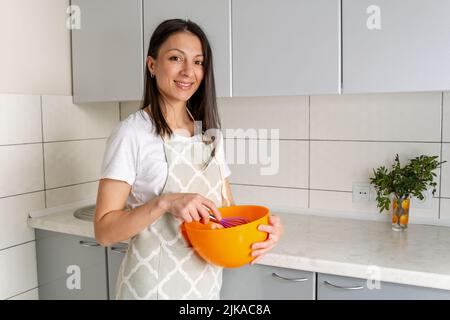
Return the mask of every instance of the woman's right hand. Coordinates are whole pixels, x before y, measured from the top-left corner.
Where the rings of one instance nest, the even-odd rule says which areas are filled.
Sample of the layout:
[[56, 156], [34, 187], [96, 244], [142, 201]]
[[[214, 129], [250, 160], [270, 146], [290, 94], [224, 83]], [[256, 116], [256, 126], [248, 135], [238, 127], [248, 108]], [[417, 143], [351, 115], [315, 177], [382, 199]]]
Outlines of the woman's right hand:
[[180, 220], [187, 222], [198, 221], [202, 220], [203, 223], [209, 223], [209, 210], [220, 222], [221, 218], [220, 212], [212, 201], [201, 195], [196, 193], [174, 193], [172, 194], [166, 194], [162, 196], [163, 200], [166, 204], [167, 211]]

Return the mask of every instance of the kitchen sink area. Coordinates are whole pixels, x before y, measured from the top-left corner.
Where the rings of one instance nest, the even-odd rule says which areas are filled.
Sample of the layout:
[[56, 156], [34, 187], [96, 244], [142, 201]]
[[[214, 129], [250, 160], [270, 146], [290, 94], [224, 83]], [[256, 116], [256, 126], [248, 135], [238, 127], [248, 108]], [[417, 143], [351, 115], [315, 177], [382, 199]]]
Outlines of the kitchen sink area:
[[92, 222], [94, 218], [96, 205], [90, 205], [88, 206], [82, 207], [76, 210], [73, 215], [74, 215], [74, 217], [81, 220], [88, 221]]

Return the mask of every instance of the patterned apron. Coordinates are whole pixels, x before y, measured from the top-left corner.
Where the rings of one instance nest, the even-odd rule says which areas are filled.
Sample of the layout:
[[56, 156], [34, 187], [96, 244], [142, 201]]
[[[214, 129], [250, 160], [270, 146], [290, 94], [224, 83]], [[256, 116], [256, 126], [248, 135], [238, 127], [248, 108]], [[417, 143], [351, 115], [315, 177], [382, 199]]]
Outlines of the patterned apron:
[[[116, 287], [116, 299], [219, 299], [220, 290], [222, 283], [222, 268], [209, 264], [198, 255], [185, 239], [180, 229], [181, 221], [177, 219], [170, 213], [165, 213], [161, 217], [138, 234], [131, 238], [128, 249], [120, 267]], [[212, 143], [208, 145], [199, 141], [192, 141], [182, 142], [163, 139], [166, 158], [168, 165], [168, 176], [162, 193], [198, 193], [214, 202], [217, 207], [222, 206], [222, 196], [227, 199], [220, 165], [215, 156], [205, 169], [198, 158], [200, 154], [208, 160], [213, 147]]]

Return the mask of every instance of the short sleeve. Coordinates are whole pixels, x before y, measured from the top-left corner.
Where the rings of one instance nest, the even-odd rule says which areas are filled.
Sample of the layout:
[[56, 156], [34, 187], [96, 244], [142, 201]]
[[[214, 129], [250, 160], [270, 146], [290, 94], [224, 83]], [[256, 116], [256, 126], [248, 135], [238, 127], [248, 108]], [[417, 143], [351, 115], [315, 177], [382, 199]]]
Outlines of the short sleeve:
[[226, 178], [231, 175], [231, 170], [230, 170], [226, 160], [224, 146], [224, 141], [223, 136], [224, 135], [220, 134], [220, 138], [218, 143], [217, 144], [216, 148], [217, 148], [216, 152], [217, 158], [218, 161], [221, 166], [221, 169], [223, 173], [224, 178]]
[[107, 141], [102, 164], [100, 179], [106, 178], [124, 181], [133, 186], [137, 173], [138, 145], [137, 136], [133, 127], [129, 123], [121, 122], [113, 131]]

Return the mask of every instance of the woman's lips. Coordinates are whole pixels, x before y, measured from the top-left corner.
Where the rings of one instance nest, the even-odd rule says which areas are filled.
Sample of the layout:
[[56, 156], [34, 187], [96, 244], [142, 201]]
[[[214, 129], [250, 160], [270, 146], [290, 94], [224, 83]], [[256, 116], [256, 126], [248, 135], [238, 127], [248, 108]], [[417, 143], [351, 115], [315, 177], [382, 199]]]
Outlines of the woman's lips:
[[183, 90], [188, 90], [192, 87], [193, 83], [191, 82], [174, 81], [177, 87]]

